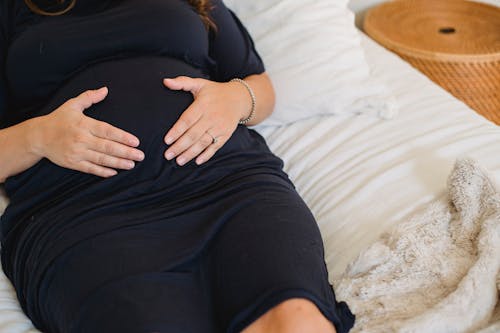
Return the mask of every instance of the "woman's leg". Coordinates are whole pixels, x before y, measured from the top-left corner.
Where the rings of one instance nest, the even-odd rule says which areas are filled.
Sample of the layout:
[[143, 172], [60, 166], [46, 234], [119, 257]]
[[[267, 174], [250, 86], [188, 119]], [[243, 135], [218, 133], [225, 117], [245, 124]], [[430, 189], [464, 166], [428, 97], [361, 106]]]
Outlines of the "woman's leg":
[[184, 263], [166, 271], [161, 269], [164, 259], [162, 228], [156, 228], [152, 226], [122, 228], [117, 231], [97, 236], [90, 240], [83, 241], [59, 258], [52, 266], [53, 270], [42, 289], [45, 332], [56, 333], [153, 333], [197, 333], [202, 332], [215, 333], [209, 289], [200, 276], [200, 262], [195, 259]]
[[279, 184], [266, 184], [254, 189], [252, 195], [239, 211], [232, 215], [213, 240], [207, 251], [207, 271], [211, 282], [216, 321], [222, 332], [235, 333], [248, 329], [248, 333], [261, 332], [275, 332], [268, 327], [282, 328], [287, 332], [294, 332], [291, 327], [295, 325], [302, 325], [301, 333], [310, 332], [335, 333], [334, 326], [338, 333], [346, 333], [352, 326], [354, 319], [345, 303], [337, 303], [332, 287], [329, 283], [324, 257], [323, 245], [319, 229], [311, 213], [303, 201], [291, 187]]
[[242, 331], [242, 333], [335, 333], [336, 331], [333, 325], [319, 310], [314, 303], [306, 299], [295, 298], [287, 300], [274, 307], [263, 315], [249, 326]]
[[82, 304], [80, 312], [74, 321], [71, 330], [64, 333], [189, 333], [197, 333], [201, 332], [214, 333], [218, 331], [213, 327], [211, 308], [208, 295], [199, 283], [198, 274], [190, 272], [151, 272], [128, 277], [108, 284], [101, 287], [95, 292]]

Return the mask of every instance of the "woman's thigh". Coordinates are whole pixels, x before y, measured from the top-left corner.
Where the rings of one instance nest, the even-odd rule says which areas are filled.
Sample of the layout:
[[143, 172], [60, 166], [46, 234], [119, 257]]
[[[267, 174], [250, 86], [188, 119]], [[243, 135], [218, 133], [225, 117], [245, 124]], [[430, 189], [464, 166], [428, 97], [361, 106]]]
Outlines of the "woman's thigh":
[[290, 188], [280, 186], [256, 192], [249, 204], [232, 217], [219, 232], [208, 250], [207, 267], [212, 285], [213, 299], [217, 322], [224, 332], [239, 332], [273, 307], [288, 299], [295, 298], [305, 298], [315, 303], [324, 315], [337, 326], [349, 326], [350, 314], [345, 304], [336, 302], [332, 287], [328, 281], [328, 275], [324, 259], [324, 249], [319, 229], [313, 215], [298, 194]]
[[150, 227], [146, 230], [133, 228], [115, 233], [111, 233], [82, 242], [56, 260], [42, 285], [40, 298], [43, 302], [40, 307], [43, 320], [39, 327], [51, 333], [98, 333], [103, 332], [140, 333], [145, 332], [192, 333], [201, 332], [214, 333], [208, 286], [200, 274], [199, 258], [185, 261], [171, 269], [166, 269], [164, 250], [161, 237], [146, 237], [146, 234], [158, 234], [160, 230]]
[[216, 333], [213, 324], [211, 308], [206, 290], [200, 283], [198, 274], [190, 272], [156, 272], [141, 274], [110, 283], [100, 288], [91, 295], [82, 306], [79, 314], [68, 333], [108, 333], [112, 332], [129, 333], [196, 333], [201, 332]]

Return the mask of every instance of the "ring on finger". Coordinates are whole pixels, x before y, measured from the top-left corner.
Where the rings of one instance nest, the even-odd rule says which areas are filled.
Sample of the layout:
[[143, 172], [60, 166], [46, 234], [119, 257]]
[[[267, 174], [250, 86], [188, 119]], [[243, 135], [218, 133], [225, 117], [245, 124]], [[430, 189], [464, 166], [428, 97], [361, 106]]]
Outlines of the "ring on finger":
[[213, 136], [214, 135], [211, 135], [208, 131], [206, 132], [212, 139], [212, 144], [216, 144], [218, 142], [218, 138]]

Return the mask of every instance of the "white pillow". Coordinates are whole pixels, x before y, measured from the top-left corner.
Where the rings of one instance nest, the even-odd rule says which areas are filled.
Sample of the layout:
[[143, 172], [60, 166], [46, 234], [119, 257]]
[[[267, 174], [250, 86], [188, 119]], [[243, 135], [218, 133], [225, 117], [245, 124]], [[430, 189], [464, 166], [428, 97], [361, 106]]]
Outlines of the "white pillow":
[[377, 115], [383, 118], [392, 118], [397, 112], [395, 101], [384, 84], [370, 78], [370, 71], [360, 41], [360, 35], [354, 24], [354, 14], [348, 9], [346, 0], [226, 0], [225, 4], [237, 14], [252, 35], [257, 49], [264, 61], [266, 68], [274, 83], [277, 98], [275, 112], [261, 125], [282, 125], [320, 114], [367, 113]]

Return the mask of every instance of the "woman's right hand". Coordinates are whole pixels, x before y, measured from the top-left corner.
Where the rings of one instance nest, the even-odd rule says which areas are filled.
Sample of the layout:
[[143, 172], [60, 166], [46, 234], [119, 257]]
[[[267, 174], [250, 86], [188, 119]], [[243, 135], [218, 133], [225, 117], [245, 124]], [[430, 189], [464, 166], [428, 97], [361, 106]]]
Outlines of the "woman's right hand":
[[125, 131], [115, 127], [105, 122], [94, 119], [85, 115], [82, 111], [105, 99], [109, 90], [105, 87], [97, 90], [89, 90], [76, 97], [69, 100], [51, 113], [45, 116], [39, 117], [39, 121], [36, 127], [35, 141], [33, 149], [41, 157], [47, 158], [54, 163], [63, 167], [103, 177], [110, 177], [117, 174], [116, 169], [132, 169], [135, 165], [135, 161], [140, 161], [144, 159], [144, 153], [136, 148], [139, 144], [139, 138]]

